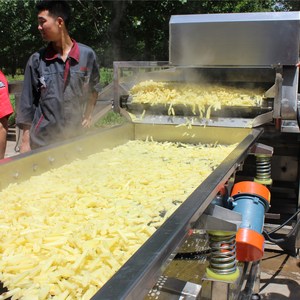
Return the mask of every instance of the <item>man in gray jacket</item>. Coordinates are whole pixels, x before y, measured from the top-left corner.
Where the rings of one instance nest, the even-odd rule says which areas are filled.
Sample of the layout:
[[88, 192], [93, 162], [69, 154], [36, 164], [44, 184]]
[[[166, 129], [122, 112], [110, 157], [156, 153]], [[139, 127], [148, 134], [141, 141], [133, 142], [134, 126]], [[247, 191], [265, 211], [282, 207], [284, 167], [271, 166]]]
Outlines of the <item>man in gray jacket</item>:
[[31, 55], [27, 63], [25, 74], [22, 94], [17, 110], [17, 124], [23, 131], [20, 149], [21, 153], [59, 141], [74, 137], [82, 133], [84, 129], [90, 126], [92, 113], [97, 99], [97, 86], [99, 82], [99, 69], [94, 51], [88, 46], [78, 43], [68, 35], [68, 26], [71, 13], [71, 9], [66, 1], [41, 0], [37, 3], [36, 7], [38, 11], [38, 28], [44, 40], [49, 42], [47, 46]]

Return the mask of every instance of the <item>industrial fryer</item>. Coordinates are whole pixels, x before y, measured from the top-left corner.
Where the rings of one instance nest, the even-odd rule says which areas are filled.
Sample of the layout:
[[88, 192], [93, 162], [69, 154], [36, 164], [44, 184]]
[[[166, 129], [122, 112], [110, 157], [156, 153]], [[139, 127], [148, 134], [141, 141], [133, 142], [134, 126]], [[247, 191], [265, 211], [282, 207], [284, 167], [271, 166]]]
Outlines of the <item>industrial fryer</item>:
[[[194, 137], [181, 138], [185, 132], [184, 128], [165, 125], [129, 124], [91, 134], [83, 138], [45, 149], [37, 150], [30, 155], [20, 155], [11, 159], [6, 159], [1, 166], [1, 187], [3, 188], [8, 184], [14, 182], [20, 182], [32, 176], [38, 175], [48, 170], [70, 162], [74, 159], [83, 158], [92, 153], [99, 151], [103, 148], [110, 148], [130, 140], [139, 139], [144, 140], [150, 135], [157, 141], [177, 141], [197, 143], [200, 139], [202, 143], [215, 143], [217, 136], [220, 143], [240, 143], [236, 149], [221, 166], [214, 171], [214, 176], [210, 176], [179, 208], [174, 215], [172, 215], [120, 270], [111, 280], [119, 282], [121, 279], [122, 285], [113, 283], [114, 288], [108, 287], [107, 296], [94, 296], [100, 299], [116, 299], [126, 297], [137, 299], [146, 294], [155, 283], [160, 272], [170, 259], [179, 245], [213, 197], [231, 176], [234, 171], [244, 159], [248, 149], [262, 132], [260, 130], [244, 129], [237, 130], [236, 134], [230, 135], [231, 129], [225, 128], [213, 129], [197, 127], [192, 130]], [[230, 140], [221, 138], [229, 135], [233, 136]], [[99, 144], [95, 145], [95, 140], [102, 140]]]
[[[170, 35], [169, 62], [115, 62], [114, 99], [115, 109], [120, 111], [135, 123], [150, 124], [169, 124], [193, 126], [232, 128], [233, 132], [239, 128], [255, 128], [263, 130], [263, 134], [258, 138], [254, 147], [248, 149], [248, 155], [241, 168], [233, 174], [235, 184], [244, 180], [252, 180], [263, 183], [271, 192], [272, 197], [271, 206], [267, 208], [265, 226], [274, 234], [275, 238], [268, 237], [272, 242], [277, 244], [286, 251], [290, 251], [294, 255], [298, 255], [299, 249], [298, 217], [299, 211], [299, 114], [298, 88], [299, 74], [297, 65], [299, 58], [299, 12], [286, 12], [282, 13], [261, 13], [172, 16], [170, 22]], [[137, 85], [151, 86], [152, 81], [159, 84], [163, 81], [169, 89], [166, 99], [174, 90], [174, 82], [189, 85], [219, 85], [253, 89], [253, 95], [258, 87], [264, 90], [262, 102], [258, 105], [253, 101], [253, 106], [224, 106], [220, 109], [211, 110], [209, 115], [200, 113], [182, 103], [170, 100], [160, 104], [155, 101], [151, 103], [146, 100], [135, 101], [135, 95], [133, 91]], [[282, 231], [275, 228], [279, 224], [285, 224]], [[153, 93], [157, 98], [161, 96], [151, 90], [149, 94]], [[210, 102], [204, 109], [209, 110]], [[213, 296], [220, 298], [220, 294]]]
[[[292, 215], [293, 219], [282, 230], [283, 234], [296, 227], [299, 202], [299, 131], [297, 120], [299, 116], [297, 96], [298, 92], [298, 70], [296, 66], [299, 56], [299, 12], [283, 13], [214, 14], [204, 15], [172, 16], [170, 22], [170, 45], [169, 62], [114, 62], [114, 109], [128, 118], [129, 122], [121, 126], [97, 131], [85, 136], [1, 161], [0, 189], [12, 183], [17, 183], [56, 167], [67, 164], [78, 158], [84, 158], [105, 148], [111, 148], [131, 140], [144, 140], [150, 137], [157, 141], [183, 142], [192, 144], [203, 143], [237, 144], [236, 148], [187, 198], [178, 208], [95, 295], [92, 299], [249, 299], [257, 292], [257, 281], [259, 277], [259, 260], [263, 252], [253, 255], [251, 243], [238, 240], [238, 247], [245, 246], [244, 251], [237, 253], [238, 263], [235, 258], [235, 235], [241, 227], [246, 228], [242, 215], [254, 202], [260, 204], [260, 221], [264, 223], [264, 213], [271, 229]], [[134, 104], [130, 90], [137, 84], [147, 80], [167, 82], [219, 84], [250, 89], [261, 88], [264, 92], [261, 105], [225, 107], [202, 115], [183, 105], [174, 105], [175, 113], [170, 113], [169, 105]], [[211, 257], [218, 261], [218, 256], [210, 254], [216, 245], [219, 255], [227, 254], [235, 266], [234, 277], [216, 278], [207, 275], [206, 267], [213, 269]], [[299, 248], [299, 236], [294, 232], [287, 246], [284, 239], [280, 245], [297, 253]], [[237, 184], [246, 182], [247, 188], [256, 189], [252, 184], [255, 180], [261, 185], [262, 197], [251, 191], [244, 191], [245, 187]], [[216, 237], [220, 231], [226, 233], [225, 240], [220, 242]], [[187, 265], [189, 276], [181, 276], [181, 272]], [[288, 200], [288, 212], [285, 204], [282, 208], [282, 197]], [[286, 141], [290, 141], [291, 149], [285, 146]], [[231, 208], [223, 204], [229, 199]], [[246, 209], [238, 206], [245, 201]], [[271, 204], [270, 208], [268, 189], [271, 193]], [[247, 199], [238, 199], [246, 194]], [[261, 231], [256, 238], [261, 239]], [[240, 255], [247, 252], [248, 256]]]

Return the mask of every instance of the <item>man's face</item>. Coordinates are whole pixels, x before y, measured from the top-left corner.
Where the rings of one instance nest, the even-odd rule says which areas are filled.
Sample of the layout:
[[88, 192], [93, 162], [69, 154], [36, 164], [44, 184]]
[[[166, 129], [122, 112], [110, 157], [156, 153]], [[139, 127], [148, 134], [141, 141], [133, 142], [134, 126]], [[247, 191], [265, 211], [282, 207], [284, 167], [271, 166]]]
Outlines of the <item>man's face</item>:
[[61, 26], [62, 18], [49, 15], [49, 11], [46, 10], [44, 11], [39, 12], [38, 17], [38, 29], [40, 32], [42, 36], [43, 40], [50, 42], [51, 41], [55, 41], [59, 39], [61, 30]]

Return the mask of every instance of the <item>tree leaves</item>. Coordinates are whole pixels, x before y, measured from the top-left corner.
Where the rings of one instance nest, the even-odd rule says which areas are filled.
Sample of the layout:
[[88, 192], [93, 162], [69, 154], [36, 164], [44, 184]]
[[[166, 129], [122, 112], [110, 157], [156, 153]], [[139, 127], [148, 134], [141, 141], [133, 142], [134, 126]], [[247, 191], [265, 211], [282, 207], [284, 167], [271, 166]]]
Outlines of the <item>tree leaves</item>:
[[[300, 9], [299, 1], [275, 0], [164, 0], [157, 1], [125, 0], [112, 1], [105, 0], [74, 0], [70, 2], [73, 9], [73, 18], [70, 25], [70, 34], [76, 40], [92, 47], [97, 53], [101, 66], [111, 67], [113, 61], [122, 60], [168, 60], [169, 22], [171, 15], [183, 14], [228, 13], [237, 12], [270, 11]], [[30, 55], [44, 45], [37, 28], [37, 14], [35, 8], [36, 0], [0, 0], [0, 17], [2, 25], [0, 29], [0, 68], [4, 68], [8, 74], [15, 74], [18, 69], [22, 71]]]

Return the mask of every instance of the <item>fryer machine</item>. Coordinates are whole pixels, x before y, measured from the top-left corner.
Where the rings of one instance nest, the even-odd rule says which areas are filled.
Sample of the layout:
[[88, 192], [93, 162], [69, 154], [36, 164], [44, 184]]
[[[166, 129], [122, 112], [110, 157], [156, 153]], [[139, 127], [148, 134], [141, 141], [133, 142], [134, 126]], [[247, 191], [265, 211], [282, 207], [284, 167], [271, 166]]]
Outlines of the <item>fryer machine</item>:
[[[147, 79], [166, 81], [224, 83], [254, 87], [259, 86], [264, 88], [266, 100], [261, 107], [252, 107], [253, 115], [248, 110], [235, 112], [233, 107], [227, 110], [223, 108], [220, 115], [208, 120], [194, 120], [201, 125], [240, 127], [256, 127], [274, 120], [277, 128], [281, 131], [292, 132], [299, 131], [297, 120], [299, 116], [297, 94], [298, 96], [298, 69], [296, 65], [299, 59], [299, 12], [283, 12], [279, 13], [258, 13], [224, 14], [190, 15], [172, 16], [170, 22], [170, 33], [169, 62], [116, 62], [116, 68], [121, 70], [130, 69], [136, 74], [122, 83], [117, 73], [115, 75], [115, 106], [119, 107], [120, 94], [127, 94], [132, 85]], [[164, 72], [155, 72], [141, 74], [137, 70], [141, 67], [153, 68], [156, 64], [166, 68]], [[143, 118], [143, 122], [167, 122], [171, 120], [153, 120], [150, 115]], [[120, 104], [130, 106], [130, 100]], [[248, 123], [249, 115], [254, 118]], [[230, 117], [230, 122], [222, 117]], [[181, 120], [174, 120], [175, 123]]]
[[[288, 236], [288, 238], [270, 239], [285, 250], [298, 256], [300, 241], [298, 230], [299, 221], [298, 217], [300, 201], [299, 190], [299, 110], [298, 92], [299, 72], [297, 65], [299, 58], [299, 42], [300, 35], [299, 12], [281, 12], [279, 13], [255, 13], [192, 15], [171, 16], [170, 31], [169, 62], [115, 62], [114, 67], [115, 74], [114, 89], [114, 101], [115, 109], [120, 111], [133, 122], [145, 124], [181, 125], [187, 123], [195, 126], [231, 128], [233, 136], [238, 128], [258, 128], [264, 131], [253, 147], [248, 148], [248, 156], [243, 162], [242, 170], [235, 170], [233, 182], [245, 180], [257, 180], [256, 176], [269, 177], [264, 183], [271, 190], [272, 200], [270, 209], [266, 215], [265, 227], [275, 232], [274, 227], [291, 218], [285, 231], [277, 231], [277, 237]], [[220, 111], [212, 112], [209, 118], [193, 114], [188, 108], [177, 106], [174, 114], [170, 114], [166, 105], [150, 105], [146, 103], [133, 103], [130, 89], [135, 85], [146, 80], [187, 83], [220, 83], [226, 85], [254, 88], [261, 87], [265, 91], [262, 106], [242, 107], [223, 107]], [[216, 297], [221, 298], [219, 293]]]
[[[187, 143], [216, 143], [225, 144], [238, 143], [237, 147], [223, 162], [184, 202], [169, 218], [97, 293], [92, 299], [228, 299], [251, 299], [259, 273], [257, 261], [243, 262], [238, 280], [229, 284], [221, 280], [211, 280], [202, 274], [208, 251], [206, 230], [217, 230], [221, 228], [235, 232], [242, 221], [240, 215], [218, 205], [236, 182], [255, 177], [255, 155], [274, 153], [272, 159], [272, 184], [268, 186], [272, 195], [272, 207], [276, 192], [280, 191], [279, 203], [287, 190], [290, 196], [289, 211], [281, 215], [280, 206], [275, 206], [279, 211], [269, 213], [270, 223], [278, 222], [299, 207], [299, 177], [298, 173], [299, 157], [299, 141], [297, 119], [298, 68], [295, 66], [299, 57], [299, 12], [285, 13], [261, 13], [172, 16], [170, 22], [170, 62], [114, 62], [114, 109], [121, 112], [131, 120], [127, 124], [109, 129], [102, 129], [85, 136], [1, 161], [0, 189], [13, 182], [18, 182], [69, 162], [77, 158], [83, 158], [104, 148], [110, 148], [134, 139], [145, 139], [150, 136], [156, 141], [179, 141]], [[129, 91], [134, 84], [147, 79], [166, 81], [213, 81], [232, 84], [264, 87], [265, 97], [262, 107], [244, 108], [240, 107], [226, 108], [207, 119], [192, 115], [187, 110], [181, 115], [170, 116], [164, 107], [147, 108], [131, 105]], [[193, 125], [186, 136], [186, 128], [182, 126], [188, 119]], [[299, 239], [296, 235], [292, 248], [297, 253], [299, 246]], [[286, 140], [292, 145], [287, 153]], [[182, 276], [182, 270], [187, 267], [189, 271]], [[181, 257], [189, 259], [177, 261]]]

